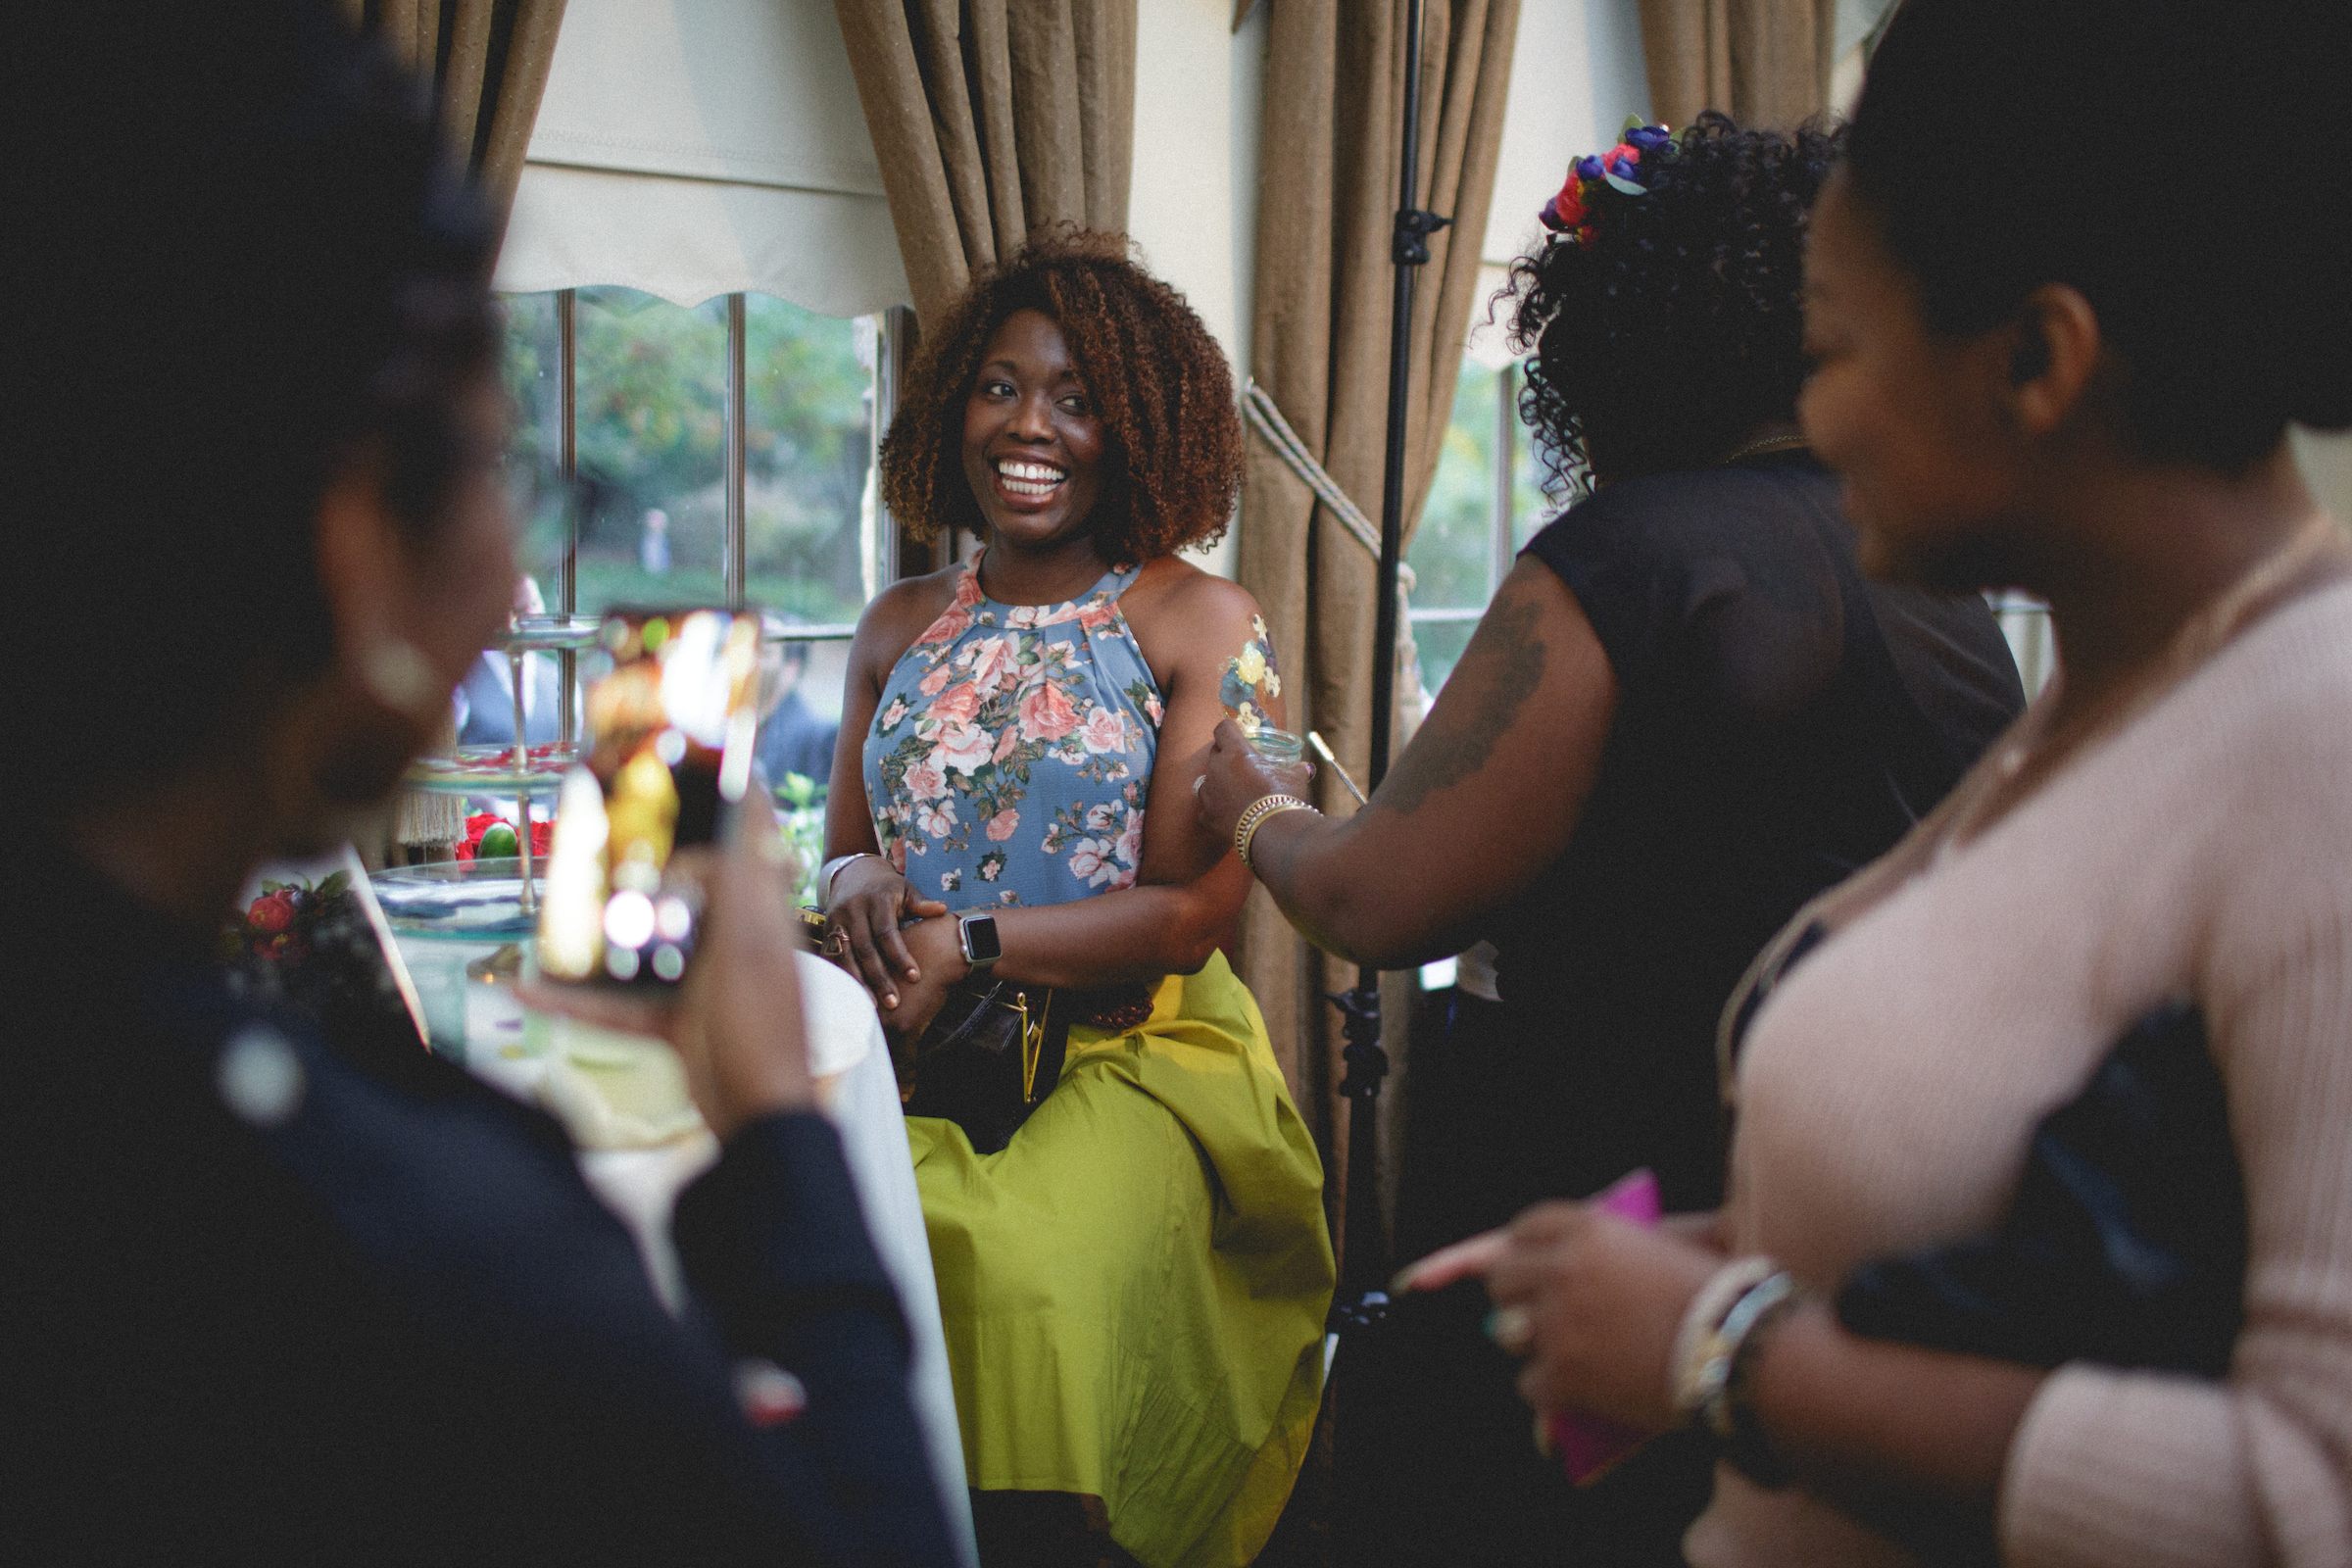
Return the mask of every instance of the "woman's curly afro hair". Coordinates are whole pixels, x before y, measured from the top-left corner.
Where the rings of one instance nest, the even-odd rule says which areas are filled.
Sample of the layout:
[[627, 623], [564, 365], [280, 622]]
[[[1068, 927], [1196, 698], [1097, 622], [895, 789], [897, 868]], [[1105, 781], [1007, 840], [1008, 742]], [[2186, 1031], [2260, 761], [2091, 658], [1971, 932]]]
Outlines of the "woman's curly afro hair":
[[1723, 115], [1707, 113], [1666, 151], [1643, 160], [1639, 176], [1648, 193], [1638, 197], [1605, 187], [1592, 194], [1592, 233], [1589, 242], [1559, 239], [1514, 261], [1505, 294], [1513, 347], [1531, 354], [1519, 407], [1561, 486], [1696, 466], [1720, 459], [1760, 422], [1791, 418], [1803, 378], [1801, 263], [1808, 214], [1841, 148], [1842, 131], [1812, 124], [1791, 134], [1742, 129]]
[[1143, 562], [1219, 538], [1228, 524], [1240, 484], [1243, 443], [1231, 373], [1222, 350], [1180, 294], [1137, 266], [1124, 235], [1059, 229], [1035, 236], [1004, 265], [980, 274], [925, 339], [908, 375], [907, 390], [881, 450], [881, 493], [891, 514], [921, 538], [951, 527], [984, 527], [960, 462], [965, 407], [987, 345], [1002, 322], [1021, 309], [1036, 309], [1058, 323], [1106, 436], [1104, 486], [1094, 523], [1098, 549], [1110, 562]]

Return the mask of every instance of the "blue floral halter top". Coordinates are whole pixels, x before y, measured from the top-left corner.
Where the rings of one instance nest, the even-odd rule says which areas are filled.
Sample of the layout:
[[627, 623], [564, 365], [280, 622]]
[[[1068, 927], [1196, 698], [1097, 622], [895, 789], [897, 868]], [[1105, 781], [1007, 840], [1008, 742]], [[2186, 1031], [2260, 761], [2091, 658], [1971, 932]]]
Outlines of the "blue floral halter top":
[[864, 773], [880, 850], [919, 892], [958, 907], [1060, 904], [1135, 884], [1140, 860], [1145, 808], [1163, 708], [1157, 686], [1118, 604], [1139, 568], [1114, 568], [1080, 598], [1050, 607], [1006, 605], [982, 594], [977, 560], [958, 578], [953, 603], [900, 659], [888, 678], [862, 751]]

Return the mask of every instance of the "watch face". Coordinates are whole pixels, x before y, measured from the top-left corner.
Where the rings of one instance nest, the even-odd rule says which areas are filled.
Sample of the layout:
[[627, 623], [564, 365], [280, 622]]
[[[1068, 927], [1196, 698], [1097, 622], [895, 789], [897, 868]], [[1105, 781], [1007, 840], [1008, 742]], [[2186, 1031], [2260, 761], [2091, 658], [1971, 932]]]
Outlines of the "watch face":
[[992, 915], [973, 915], [963, 919], [959, 925], [966, 960], [976, 966], [996, 962], [1002, 956], [1002, 948], [996, 920]]

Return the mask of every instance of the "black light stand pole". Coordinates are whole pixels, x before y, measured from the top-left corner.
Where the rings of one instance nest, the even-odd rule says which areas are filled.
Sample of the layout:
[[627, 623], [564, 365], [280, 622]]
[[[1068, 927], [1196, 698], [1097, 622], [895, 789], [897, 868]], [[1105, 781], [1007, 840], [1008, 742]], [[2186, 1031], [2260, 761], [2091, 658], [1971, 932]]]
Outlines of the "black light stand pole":
[[[1352, 990], [1331, 997], [1343, 1015], [1345, 1070], [1339, 1092], [1349, 1103], [1342, 1277], [1328, 1323], [1342, 1345], [1334, 1398], [1334, 1536], [1340, 1563], [1374, 1564], [1384, 1556], [1380, 1474], [1367, 1460], [1394, 1412], [1385, 1411], [1378, 1358], [1359, 1370], [1355, 1356], [1377, 1339], [1391, 1307], [1385, 1288], [1389, 1270], [1380, 1200], [1378, 1097], [1390, 1064], [1384, 1047], [1379, 969], [1365, 963]], [[1369, 788], [1376, 791], [1388, 768], [1395, 707], [1413, 307], [1416, 270], [1430, 259], [1426, 237], [1448, 221], [1416, 206], [1423, 0], [1407, 0], [1398, 206], [1393, 235], [1394, 287], [1388, 416], [1373, 659]]]
[[[1393, 731], [1409, 401], [1411, 333], [1416, 270], [1429, 261], [1427, 236], [1450, 220], [1416, 208], [1423, 0], [1407, 0], [1399, 192], [1393, 238], [1394, 283], [1388, 416], [1373, 657], [1369, 789], [1376, 791], [1387, 770]], [[1379, 1200], [1378, 1095], [1390, 1063], [1381, 1043], [1383, 1026], [1378, 968], [1361, 965], [1354, 989], [1331, 998], [1343, 1013], [1345, 1070], [1339, 1093], [1349, 1102], [1343, 1274], [1330, 1324], [1340, 1334], [1377, 1324], [1389, 1305], [1384, 1285], [1389, 1274]]]

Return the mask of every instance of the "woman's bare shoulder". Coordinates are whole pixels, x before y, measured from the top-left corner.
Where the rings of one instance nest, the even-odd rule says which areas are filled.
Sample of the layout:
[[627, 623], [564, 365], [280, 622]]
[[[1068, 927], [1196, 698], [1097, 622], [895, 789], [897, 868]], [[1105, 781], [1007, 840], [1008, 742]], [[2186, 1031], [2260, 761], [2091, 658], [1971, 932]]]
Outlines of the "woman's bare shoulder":
[[1122, 611], [1140, 637], [1159, 636], [1180, 638], [1238, 632], [1246, 637], [1260, 610], [1253, 596], [1239, 583], [1208, 571], [1180, 557], [1169, 556], [1147, 563], [1121, 602]]
[[954, 602], [956, 584], [964, 569], [960, 564], [952, 566], [893, 583], [872, 599], [860, 616], [856, 637], [857, 652], [887, 662], [897, 660]]

